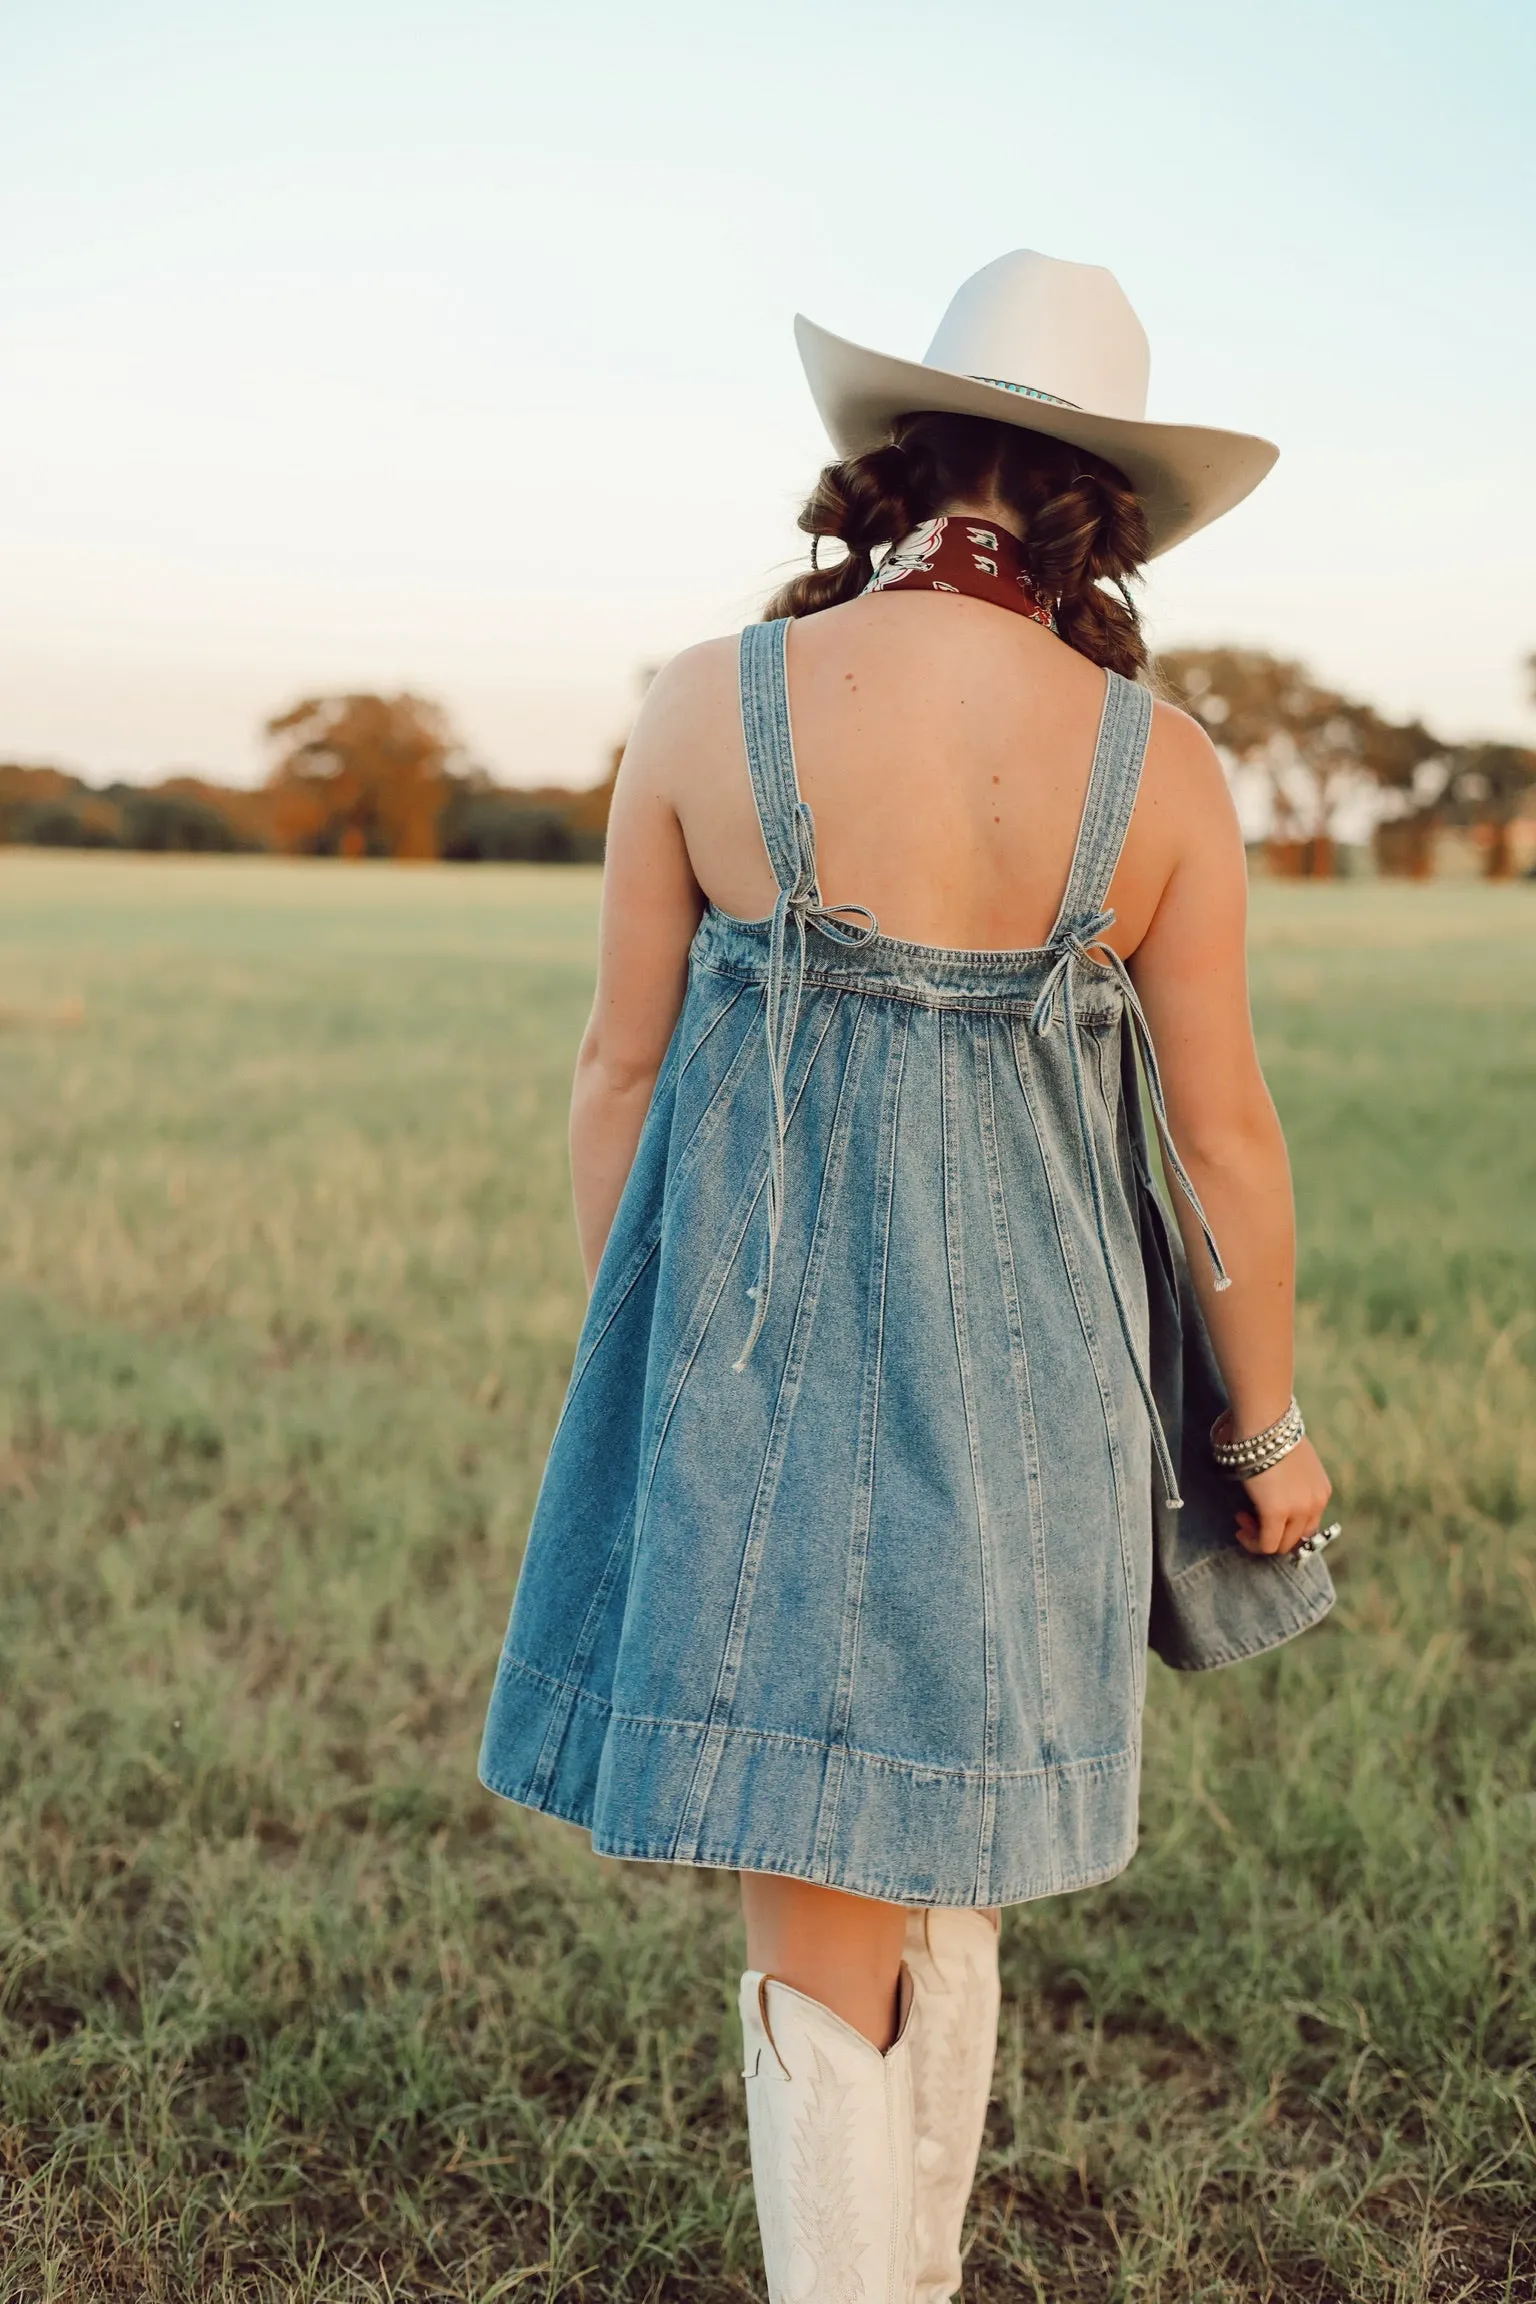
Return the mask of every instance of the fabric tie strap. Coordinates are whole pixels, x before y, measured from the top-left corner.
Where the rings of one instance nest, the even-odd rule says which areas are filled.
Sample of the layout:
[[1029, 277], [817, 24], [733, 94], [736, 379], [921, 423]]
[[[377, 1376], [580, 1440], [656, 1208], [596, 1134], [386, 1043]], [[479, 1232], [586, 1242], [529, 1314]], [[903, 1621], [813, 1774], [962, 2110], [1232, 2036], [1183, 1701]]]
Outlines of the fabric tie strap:
[[811, 926], [846, 947], [860, 947], [879, 935], [878, 921], [868, 907], [855, 903], [824, 904], [817, 882], [813, 815], [804, 802], [797, 800], [792, 820], [797, 856], [795, 885], [780, 891], [772, 917], [764, 993], [764, 1037], [772, 1108], [766, 1185], [767, 1221], [763, 1254], [757, 1280], [749, 1292], [755, 1306], [749, 1333], [733, 1372], [743, 1372], [762, 1329], [768, 1310], [783, 1212], [786, 1134], [788, 1118], [787, 1082], [789, 1061], [800, 1011], [805, 973], [807, 928]]
[[1073, 998], [1075, 972], [1079, 963], [1108, 968], [1116, 979], [1131, 1020], [1165, 1168], [1197, 1217], [1212, 1265], [1217, 1291], [1230, 1285], [1211, 1226], [1174, 1143], [1168, 1122], [1159, 1069], [1150, 1027], [1124, 960], [1103, 938], [1117, 917], [1112, 910], [1102, 909], [1061, 924], [1047, 947], [1057, 955], [1044, 981], [1033, 1018], [1035, 1032], [1043, 1037], [1063, 1018], [1094, 1213], [1103, 1258], [1127, 1350], [1145, 1404], [1169, 1508], [1182, 1509], [1178, 1480], [1110, 1242], [1103, 1184], [1086, 1091], [1081, 1045]]
[[[1033, 1012], [1034, 1030], [1045, 1036], [1062, 1020], [1099, 1244], [1124, 1341], [1148, 1418], [1168, 1502], [1180, 1505], [1174, 1467], [1114, 1255], [1074, 1002], [1078, 965], [1108, 972], [1123, 995], [1167, 1172], [1196, 1212], [1220, 1289], [1229, 1283], [1210, 1227], [1171, 1136], [1150, 1028], [1123, 960], [1102, 938], [1115, 919], [1105, 899], [1136, 796], [1153, 713], [1149, 692], [1107, 671], [1103, 713], [1061, 917], [1047, 942], [1048, 965]], [[881, 933], [872, 910], [860, 904], [824, 905], [817, 880], [814, 818], [801, 798], [795, 767], [787, 681], [787, 619], [746, 627], [740, 645], [742, 727], [760, 827], [780, 891], [771, 918], [763, 994], [763, 1031], [770, 1089], [771, 1119], [765, 1188], [767, 1218], [748, 1337], [734, 1368], [743, 1372], [766, 1320], [783, 1220], [791, 1053], [802, 1004], [809, 927], [847, 948], [867, 945]], [[915, 579], [932, 578], [947, 528], [966, 546], [972, 566], [952, 583], [955, 590], [994, 583], [1009, 606], [1031, 613], [1024, 587], [1003, 581], [1015, 573], [1006, 555], [1008, 532], [958, 518], [929, 524], [881, 571], [887, 586], [905, 572]]]

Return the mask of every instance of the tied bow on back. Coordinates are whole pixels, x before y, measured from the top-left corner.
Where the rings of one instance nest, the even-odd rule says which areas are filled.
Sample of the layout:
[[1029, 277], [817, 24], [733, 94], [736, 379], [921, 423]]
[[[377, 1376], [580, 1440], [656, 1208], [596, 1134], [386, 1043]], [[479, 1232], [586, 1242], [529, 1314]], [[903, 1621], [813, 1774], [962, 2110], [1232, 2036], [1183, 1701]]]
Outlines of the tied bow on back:
[[[1197, 1217], [1220, 1291], [1230, 1285], [1211, 1227], [1171, 1136], [1151, 1030], [1125, 963], [1104, 938], [1116, 915], [1106, 908], [1065, 922], [1053, 934], [1047, 948], [1053, 955], [1033, 1012], [1033, 1029], [1042, 1038], [1063, 1023], [1093, 1208], [1103, 1259], [1125, 1344], [1145, 1408], [1169, 1507], [1181, 1508], [1176, 1472], [1114, 1256], [1074, 999], [1078, 965], [1108, 970], [1118, 987], [1134, 1033], [1166, 1171]], [[824, 905], [817, 882], [813, 818], [802, 801], [792, 817], [797, 861], [795, 884], [780, 892], [771, 920], [763, 1016], [772, 1113], [766, 1186], [767, 1226], [758, 1279], [750, 1291], [755, 1307], [748, 1337], [733, 1368], [742, 1373], [761, 1333], [768, 1309], [783, 1215], [789, 1060], [802, 1002], [809, 926], [848, 948], [864, 946], [880, 934], [874, 914], [863, 904]]]
[[767, 1231], [758, 1279], [750, 1291], [755, 1309], [748, 1337], [733, 1370], [743, 1372], [767, 1315], [783, 1213], [788, 1065], [802, 1000], [808, 925], [847, 947], [866, 945], [880, 933], [875, 915], [861, 904], [824, 905], [817, 880], [814, 823], [810, 808], [798, 801], [792, 819], [797, 858], [795, 886], [780, 891], [772, 916], [764, 995], [764, 1032], [772, 1108], [767, 1181]]
[[1092, 1200], [1105, 1265], [1129, 1356], [1145, 1403], [1169, 1507], [1181, 1508], [1177, 1477], [1116, 1266], [1109, 1237], [1103, 1183], [1087, 1097], [1083, 1061], [1073, 996], [1077, 964], [1108, 968], [1117, 982], [1134, 1032], [1165, 1168], [1198, 1219], [1213, 1268], [1215, 1288], [1222, 1291], [1230, 1285], [1213, 1232], [1171, 1136], [1151, 1031], [1125, 962], [1103, 938], [1117, 916], [1108, 908], [1061, 924], [1050, 939], [1055, 957], [1043, 983], [1032, 1019], [1036, 1033], [1044, 1037], [1063, 1018]]

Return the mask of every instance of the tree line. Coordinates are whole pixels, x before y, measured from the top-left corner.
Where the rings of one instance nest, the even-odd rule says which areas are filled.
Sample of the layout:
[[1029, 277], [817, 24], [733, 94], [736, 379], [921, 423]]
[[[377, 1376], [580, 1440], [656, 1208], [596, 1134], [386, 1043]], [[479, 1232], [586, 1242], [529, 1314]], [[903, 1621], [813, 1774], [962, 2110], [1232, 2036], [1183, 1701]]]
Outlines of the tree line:
[[[572, 862], [600, 859], [619, 750], [603, 783], [590, 790], [513, 790], [473, 763], [440, 705], [411, 694], [355, 693], [305, 698], [266, 723], [273, 760], [264, 785], [248, 791], [194, 776], [174, 776], [152, 786], [94, 786], [56, 769], [0, 765], [0, 840], [42, 845], [462, 861]], [[1234, 772], [1258, 779], [1268, 800], [1268, 846], [1275, 869], [1324, 876], [1336, 868], [1340, 818], [1347, 809], [1368, 826], [1379, 869], [1420, 877], [1432, 870], [1438, 834], [1446, 827], [1465, 827], [1479, 843], [1485, 873], [1499, 879], [1522, 867], [1515, 830], [1536, 803], [1536, 751], [1499, 741], [1446, 742], [1421, 721], [1397, 722], [1318, 680], [1302, 664], [1258, 649], [1216, 647], [1165, 652], [1153, 667], [1157, 690], [1201, 720]], [[1536, 701], [1535, 653], [1526, 666]]]
[[575, 862], [600, 860], [618, 752], [603, 783], [590, 790], [509, 788], [472, 762], [441, 706], [411, 694], [356, 693], [305, 698], [265, 724], [275, 757], [263, 785], [245, 790], [187, 774], [144, 787], [118, 783], [99, 788], [57, 769], [0, 765], [0, 841], [38, 845], [213, 853], [249, 852], [409, 860]]
[[[1304, 665], [1255, 649], [1216, 647], [1165, 652], [1154, 667], [1158, 690], [1200, 720], [1231, 768], [1258, 777], [1269, 798], [1271, 863], [1284, 872], [1327, 877], [1337, 866], [1339, 816], [1350, 804], [1367, 823], [1379, 870], [1417, 878], [1433, 872], [1438, 834], [1462, 827], [1476, 838], [1486, 876], [1506, 879], [1518, 868], [1515, 828], [1536, 802], [1536, 750], [1495, 740], [1447, 741], [1420, 721], [1393, 722], [1365, 703], [1317, 681]], [[1524, 664], [1531, 700], [1536, 703], [1535, 652]]]

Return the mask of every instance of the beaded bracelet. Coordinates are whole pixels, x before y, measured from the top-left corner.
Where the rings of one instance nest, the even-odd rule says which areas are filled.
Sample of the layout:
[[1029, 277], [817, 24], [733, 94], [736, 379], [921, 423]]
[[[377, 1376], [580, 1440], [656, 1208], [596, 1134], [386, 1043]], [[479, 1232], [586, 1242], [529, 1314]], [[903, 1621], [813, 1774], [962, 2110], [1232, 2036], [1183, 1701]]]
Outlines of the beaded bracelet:
[[1225, 1426], [1230, 1430], [1230, 1410], [1224, 1412], [1212, 1426], [1210, 1437], [1212, 1458], [1219, 1469], [1239, 1479], [1252, 1478], [1273, 1468], [1305, 1438], [1305, 1426], [1296, 1400], [1293, 1395], [1285, 1413], [1268, 1428], [1236, 1442], [1217, 1439], [1217, 1433]]

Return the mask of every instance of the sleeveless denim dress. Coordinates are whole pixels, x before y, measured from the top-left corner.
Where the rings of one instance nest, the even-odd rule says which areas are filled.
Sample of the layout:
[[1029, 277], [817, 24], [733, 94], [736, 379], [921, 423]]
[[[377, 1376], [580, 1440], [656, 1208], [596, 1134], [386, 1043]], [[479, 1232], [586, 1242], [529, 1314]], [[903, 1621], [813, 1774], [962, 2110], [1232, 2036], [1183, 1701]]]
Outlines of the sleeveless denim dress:
[[901, 1903], [979, 1905], [1022, 1901], [1107, 1880], [1134, 1854], [1152, 1563], [1153, 1482], [1177, 1505], [1177, 1478], [1152, 1396], [1137, 1180], [1147, 1155], [1125, 1036], [1136, 1035], [1168, 1172], [1199, 1209], [1167, 1134], [1151, 1043], [1124, 965], [1099, 938], [1150, 730], [1151, 697], [1112, 672], [1062, 911], [1044, 947], [1012, 951], [947, 950], [885, 938], [860, 906], [824, 907], [792, 750], [782, 621], [743, 633], [740, 684], [748, 766], [780, 897], [768, 922], [707, 911], [692, 945], [687, 992], [594, 1287], [538, 1501], [485, 1730], [479, 1773], [495, 1794], [582, 1823], [605, 1855], [786, 1874]]

